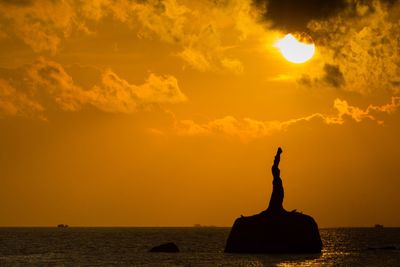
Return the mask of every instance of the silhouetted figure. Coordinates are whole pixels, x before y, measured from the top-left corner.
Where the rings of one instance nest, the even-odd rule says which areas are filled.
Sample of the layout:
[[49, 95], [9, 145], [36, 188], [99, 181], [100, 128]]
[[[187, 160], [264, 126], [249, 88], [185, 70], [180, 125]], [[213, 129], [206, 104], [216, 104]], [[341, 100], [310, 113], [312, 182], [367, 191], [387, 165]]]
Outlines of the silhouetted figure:
[[284, 211], [283, 207], [284, 191], [282, 181], [280, 175], [279, 162], [280, 164], [280, 156], [283, 150], [279, 147], [276, 154], [272, 168], [273, 182], [273, 189], [270, 200], [269, 205], [267, 210], [270, 212], [277, 212]]
[[282, 149], [278, 148], [272, 168], [273, 182], [273, 188], [268, 208], [264, 211], [258, 214], [251, 216], [242, 216], [236, 219], [227, 240], [225, 248], [225, 252], [234, 253], [320, 253], [322, 248], [322, 244], [317, 224], [311, 216], [297, 212], [296, 210], [287, 213], [283, 208], [284, 191], [280, 174], [279, 166]]

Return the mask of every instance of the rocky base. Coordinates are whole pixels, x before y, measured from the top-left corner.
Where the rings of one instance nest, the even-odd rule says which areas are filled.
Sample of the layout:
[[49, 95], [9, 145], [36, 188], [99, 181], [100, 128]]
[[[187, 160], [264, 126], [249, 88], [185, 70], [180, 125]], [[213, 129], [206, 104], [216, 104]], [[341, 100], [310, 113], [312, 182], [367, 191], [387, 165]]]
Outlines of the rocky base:
[[318, 227], [316, 223], [312, 217], [298, 212], [287, 212], [283, 210], [280, 212], [271, 212], [265, 211], [256, 215], [248, 217], [243, 217], [236, 219], [232, 228], [225, 247], [225, 252], [232, 253], [320, 253], [322, 248], [322, 242], [320, 238]]

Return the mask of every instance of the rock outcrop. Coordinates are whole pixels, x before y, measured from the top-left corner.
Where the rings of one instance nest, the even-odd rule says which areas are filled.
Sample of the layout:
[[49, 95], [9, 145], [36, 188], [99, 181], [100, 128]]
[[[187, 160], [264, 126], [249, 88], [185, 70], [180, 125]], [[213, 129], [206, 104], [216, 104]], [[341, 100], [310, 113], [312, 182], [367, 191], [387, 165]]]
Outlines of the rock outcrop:
[[179, 252], [179, 249], [175, 243], [169, 242], [170, 243], [165, 243], [158, 246], [156, 246], [150, 249], [149, 252], [164, 252], [175, 253]]
[[225, 247], [225, 252], [234, 253], [320, 253], [322, 248], [322, 244], [319, 233], [318, 226], [312, 217], [296, 212], [292, 212], [270, 213], [267, 211], [256, 215], [248, 217], [243, 217], [236, 219], [232, 228]]
[[241, 217], [235, 220], [226, 244], [225, 252], [232, 253], [320, 253], [322, 248], [322, 242], [319, 233], [318, 226], [312, 217], [298, 212], [288, 212], [282, 207], [284, 192], [279, 167], [280, 155], [283, 151], [279, 148], [272, 167], [273, 178], [273, 190], [268, 208], [259, 214], [247, 217]]

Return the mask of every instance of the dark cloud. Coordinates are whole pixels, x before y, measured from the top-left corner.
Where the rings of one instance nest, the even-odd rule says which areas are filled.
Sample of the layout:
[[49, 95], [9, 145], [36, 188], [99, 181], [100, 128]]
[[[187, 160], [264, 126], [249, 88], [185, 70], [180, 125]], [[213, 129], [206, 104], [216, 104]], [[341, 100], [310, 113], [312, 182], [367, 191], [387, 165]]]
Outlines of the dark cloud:
[[330, 85], [338, 88], [339, 87], [343, 85], [344, 85], [345, 82], [343, 74], [340, 69], [338, 65], [326, 64], [324, 66], [324, 75], [323, 80]]
[[304, 74], [297, 80], [299, 84], [303, 85], [304, 86], [311, 87], [315, 85], [315, 84], [319, 84], [323, 83], [336, 88], [340, 88], [346, 84], [345, 78], [343, 73], [341, 70], [339, 65], [325, 63], [323, 68], [323, 72], [321, 76], [322, 77], [312, 77], [308, 74]]
[[[355, 11], [358, 4], [364, 4], [372, 6], [372, 1], [368, 0], [300, 0], [253, 0], [254, 5], [261, 10], [263, 10], [262, 15], [265, 20], [272, 23], [272, 27], [288, 31], [305, 31], [309, 22], [313, 20], [324, 20], [336, 15], [344, 10], [351, 10]], [[381, 3], [391, 5], [393, 4], [398, 0], [380, 0]]]
[[311, 87], [313, 83], [313, 82], [310, 76], [306, 74], [304, 74], [297, 80], [298, 82], [298, 83], [304, 86]]
[[293, 31], [301, 31], [305, 29], [309, 21], [315, 19], [324, 19], [336, 14], [347, 6], [346, 1], [344, 0], [301, 0], [303, 1], [295, 0], [254, 0], [255, 5], [265, 10], [263, 17], [272, 23], [273, 27]]

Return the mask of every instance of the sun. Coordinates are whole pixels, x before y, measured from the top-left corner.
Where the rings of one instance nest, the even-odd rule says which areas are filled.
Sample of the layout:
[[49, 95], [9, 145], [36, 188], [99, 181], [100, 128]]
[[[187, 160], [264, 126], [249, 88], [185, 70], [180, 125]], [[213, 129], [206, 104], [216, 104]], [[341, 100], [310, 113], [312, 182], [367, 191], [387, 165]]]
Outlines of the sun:
[[[293, 63], [299, 64], [307, 61], [312, 58], [315, 52], [315, 46], [312, 42], [302, 42], [297, 39], [291, 34], [287, 34], [287, 35], [277, 41], [275, 45], [280, 51], [284, 58]], [[307, 38], [310, 39], [312, 38]]]

